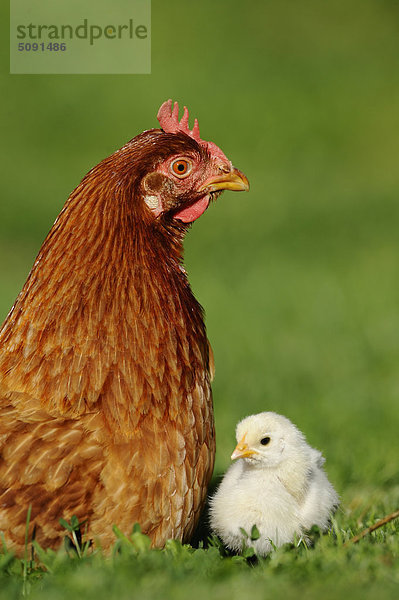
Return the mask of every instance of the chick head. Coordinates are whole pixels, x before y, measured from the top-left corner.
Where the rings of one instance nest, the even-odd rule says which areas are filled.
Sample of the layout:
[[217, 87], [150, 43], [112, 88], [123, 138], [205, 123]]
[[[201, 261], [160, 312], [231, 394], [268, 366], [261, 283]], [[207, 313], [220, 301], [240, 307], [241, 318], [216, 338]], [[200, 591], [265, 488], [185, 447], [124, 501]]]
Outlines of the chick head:
[[307, 447], [306, 441], [303, 435], [289, 419], [273, 412], [263, 412], [258, 414], [247, 417], [238, 423], [236, 430], [237, 445], [231, 456], [232, 460], [241, 458], [253, 466], [268, 467], [272, 468], [296, 455]]

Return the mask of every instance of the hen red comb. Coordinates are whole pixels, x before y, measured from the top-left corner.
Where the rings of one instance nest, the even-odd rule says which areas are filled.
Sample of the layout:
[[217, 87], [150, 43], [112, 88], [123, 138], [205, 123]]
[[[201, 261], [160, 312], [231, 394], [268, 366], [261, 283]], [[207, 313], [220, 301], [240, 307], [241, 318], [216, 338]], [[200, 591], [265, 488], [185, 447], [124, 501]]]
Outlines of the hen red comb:
[[173, 133], [182, 132], [191, 137], [198, 143], [204, 146], [212, 156], [214, 158], [220, 159], [224, 162], [231, 164], [220, 148], [212, 142], [207, 142], [201, 139], [199, 129], [198, 120], [195, 118], [193, 130], [189, 130], [189, 115], [187, 107], [185, 105], [182, 119], [179, 122], [179, 107], [177, 102], [175, 102], [172, 110], [172, 100], [170, 99], [162, 104], [158, 112], [157, 117], [162, 129], [167, 133]]
[[189, 129], [189, 115], [187, 107], [185, 105], [183, 116], [179, 122], [179, 109], [178, 102], [175, 102], [172, 110], [172, 99], [169, 99], [162, 104], [158, 112], [157, 117], [162, 129], [167, 133], [171, 133], [182, 132], [191, 137], [199, 143], [202, 142], [200, 135], [198, 121], [196, 118], [194, 122], [194, 126], [192, 130]]

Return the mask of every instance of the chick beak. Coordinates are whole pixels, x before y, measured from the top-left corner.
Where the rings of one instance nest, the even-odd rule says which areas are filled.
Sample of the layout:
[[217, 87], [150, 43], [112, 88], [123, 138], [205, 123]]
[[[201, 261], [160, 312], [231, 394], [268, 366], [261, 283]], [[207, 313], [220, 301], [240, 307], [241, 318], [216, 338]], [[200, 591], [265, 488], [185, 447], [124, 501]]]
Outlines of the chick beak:
[[216, 176], [209, 179], [203, 184], [199, 190], [201, 192], [205, 191], [207, 193], [224, 190], [243, 191], [249, 191], [249, 181], [245, 175], [237, 169], [233, 167], [229, 173], [225, 173], [219, 176]]
[[245, 435], [238, 443], [231, 456], [231, 459], [234, 460], [240, 458], [245, 458], [251, 456], [256, 453], [256, 451], [249, 448], [248, 444], [245, 441]]

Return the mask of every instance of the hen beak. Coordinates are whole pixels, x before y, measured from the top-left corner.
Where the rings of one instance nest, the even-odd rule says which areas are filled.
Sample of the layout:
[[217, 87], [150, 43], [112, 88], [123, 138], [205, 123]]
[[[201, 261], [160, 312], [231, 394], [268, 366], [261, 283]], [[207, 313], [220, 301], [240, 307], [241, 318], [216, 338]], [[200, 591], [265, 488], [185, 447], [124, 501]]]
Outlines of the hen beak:
[[249, 448], [248, 444], [245, 441], [245, 434], [243, 437], [238, 443], [231, 456], [231, 459], [234, 460], [240, 458], [245, 458], [253, 455], [256, 454], [256, 451]]
[[219, 176], [216, 176], [209, 179], [203, 184], [199, 190], [200, 192], [205, 191], [208, 193], [216, 191], [226, 190], [241, 191], [249, 191], [249, 181], [245, 175], [237, 169], [233, 167], [232, 171]]

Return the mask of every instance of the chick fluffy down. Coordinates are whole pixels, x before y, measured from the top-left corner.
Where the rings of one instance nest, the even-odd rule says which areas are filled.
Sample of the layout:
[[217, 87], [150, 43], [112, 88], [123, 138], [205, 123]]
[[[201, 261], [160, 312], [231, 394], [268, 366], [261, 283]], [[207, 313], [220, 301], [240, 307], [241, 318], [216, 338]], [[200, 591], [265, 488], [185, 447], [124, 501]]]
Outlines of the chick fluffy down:
[[[331, 513], [339, 503], [338, 496], [323, 470], [324, 460], [320, 452], [310, 447], [301, 432], [286, 418], [274, 413], [267, 412], [247, 417], [237, 425], [237, 442], [245, 435], [249, 447], [257, 450], [253, 458], [239, 458], [227, 471], [216, 493], [210, 500], [210, 522], [213, 532], [219, 536], [227, 547], [234, 551], [241, 551], [244, 543], [253, 547], [259, 555], [264, 555], [272, 550], [273, 545], [278, 547], [294, 540], [295, 535], [302, 536], [315, 524], [322, 530], [328, 529]], [[253, 525], [257, 525], [260, 535], [258, 540], [245, 540], [240, 527], [250, 534]], [[271, 440], [270, 447], [262, 448], [259, 441], [266, 435], [270, 435]]]

